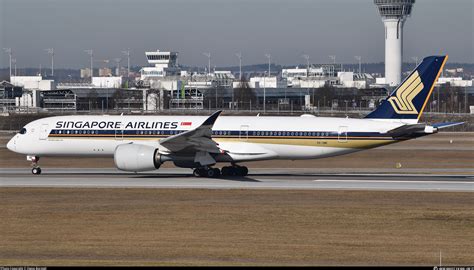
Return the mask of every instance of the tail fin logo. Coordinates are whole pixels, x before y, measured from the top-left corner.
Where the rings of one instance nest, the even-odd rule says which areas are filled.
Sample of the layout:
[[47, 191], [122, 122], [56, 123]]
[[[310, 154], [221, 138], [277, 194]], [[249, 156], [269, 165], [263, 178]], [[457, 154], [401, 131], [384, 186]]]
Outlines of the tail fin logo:
[[418, 71], [415, 71], [399, 88], [396, 93], [396, 96], [391, 96], [388, 100], [396, 113], [401, 114], [419, 114], [413, 103], [413, 99], [423, 90], [424, 86], [419, 75]]

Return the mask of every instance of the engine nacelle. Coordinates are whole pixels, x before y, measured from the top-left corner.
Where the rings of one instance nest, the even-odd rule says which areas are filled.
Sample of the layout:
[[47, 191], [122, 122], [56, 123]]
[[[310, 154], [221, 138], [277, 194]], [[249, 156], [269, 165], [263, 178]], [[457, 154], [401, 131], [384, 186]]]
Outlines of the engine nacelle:
[[142, 171], [148, 171], [157, 169], [162, 165], [161, 159], [159, 154], [157, 154], [158, 150], [157, 148], [151, 146], [139, 144], [135, 144], [123, 144], [116, 147], [114, 154], [114, 162], [117, 168], [124, 171], [131, 171], [135, 172]]

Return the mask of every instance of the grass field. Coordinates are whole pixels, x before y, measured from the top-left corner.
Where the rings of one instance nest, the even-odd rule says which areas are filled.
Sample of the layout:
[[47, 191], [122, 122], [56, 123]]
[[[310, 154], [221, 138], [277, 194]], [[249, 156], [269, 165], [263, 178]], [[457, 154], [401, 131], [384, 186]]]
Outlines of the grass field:
[[470, 193], [356, 191], [198, 190], [136, 189], [0, 188], [0, 265], [371, 265], [437, 265], [441, 250], [443, 265], [474, 265], [473, 241], [474, 237], [474, 196]]

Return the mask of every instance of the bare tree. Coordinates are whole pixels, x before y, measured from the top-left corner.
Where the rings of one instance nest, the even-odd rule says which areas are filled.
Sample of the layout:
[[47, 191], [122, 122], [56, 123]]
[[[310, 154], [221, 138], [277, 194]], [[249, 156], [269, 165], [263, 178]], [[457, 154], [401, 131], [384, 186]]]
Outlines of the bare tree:
[[336, 99], [336, 92], [334, 87], [327, 85], [323, 86], [325, 87], [319, 88], [318, 87], [315, 91], [311, 91], [313, 92], [313, 101], [316, 105], [319, 102], [321, 105], [321, 107], [325, 107], [330, 106], [331, 102], [335, 97]]
[[239, 86], [240, 87], [233, 89], [234, 93], [234, 100], [237, 104], [237, 108], [246, 110], [253, 109], [251, 108], [252, 104], [253, 106], [257, 105], [257, 99], [255, 94], [252, 89], [249, 85], [248, 81], [245, 78], [245, 76], [242, 76], [242, 80], [239, 81]]
[[204, 106], [206, 106], [206, 105], [211, 109], [221, 108], [224, 100], [221, 93], [226, 89], [222, 86], [216, 86], [208, 90], [204, 93], [203, 103], [204, 101]]
[[88, 93], [87, 98], [89, 102], [89, 110], [94, 110], [98, 109], [99, 97], [99, 96], [96, 90], [94, 89], [93, 89]]
[[116, 110], [118, 110], [120, 107], [120, 103], [123, 102], [124, 99], [126, 95], [125, 95], [123, 90], [117, 90], [112, 96], [110, 100], [111, 106], [113, 108]]

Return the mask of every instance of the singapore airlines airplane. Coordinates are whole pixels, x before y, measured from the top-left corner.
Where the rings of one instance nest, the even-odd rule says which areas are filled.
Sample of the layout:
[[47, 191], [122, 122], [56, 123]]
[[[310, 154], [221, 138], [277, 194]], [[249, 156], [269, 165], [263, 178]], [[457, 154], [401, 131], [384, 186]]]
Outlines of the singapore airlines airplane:
[[[50, 117], [34, 121], [26, 125], [8, 142], [7, 147], [12, 151], [27, 155], [27, 159], [32, 162], [32, 174], [42, 173], [38, 163], [40, 157], [61, 156], [67, 157], [82, 156], [112, 156], [117, 168], [124, 171], [138, 172], [158, 169], [165, 162], [173, 162], [177, 167], [192, 168], [194, 176], [217, 177], [221, 175], [244, 176], [248, 174], [248, 168], [236, 164], [240, 162], [279, 159], [314, 159], [341, 155], [407, 140], [435, 133], [442, 128], [463, 123], [444, 123], [429, 125], [418, 123], [436, 82], [448, 56], [432, 56], [424, 59], [416, 68], [391, 94], [377, 109], [362, 119], [319, 117], [304, 115], [299, 117], [220, 116], [221, 110], [209, 116], [87, 116], [64, 116]], [[221, 169], [211, 167], [220, 162], [231, 163]]]

